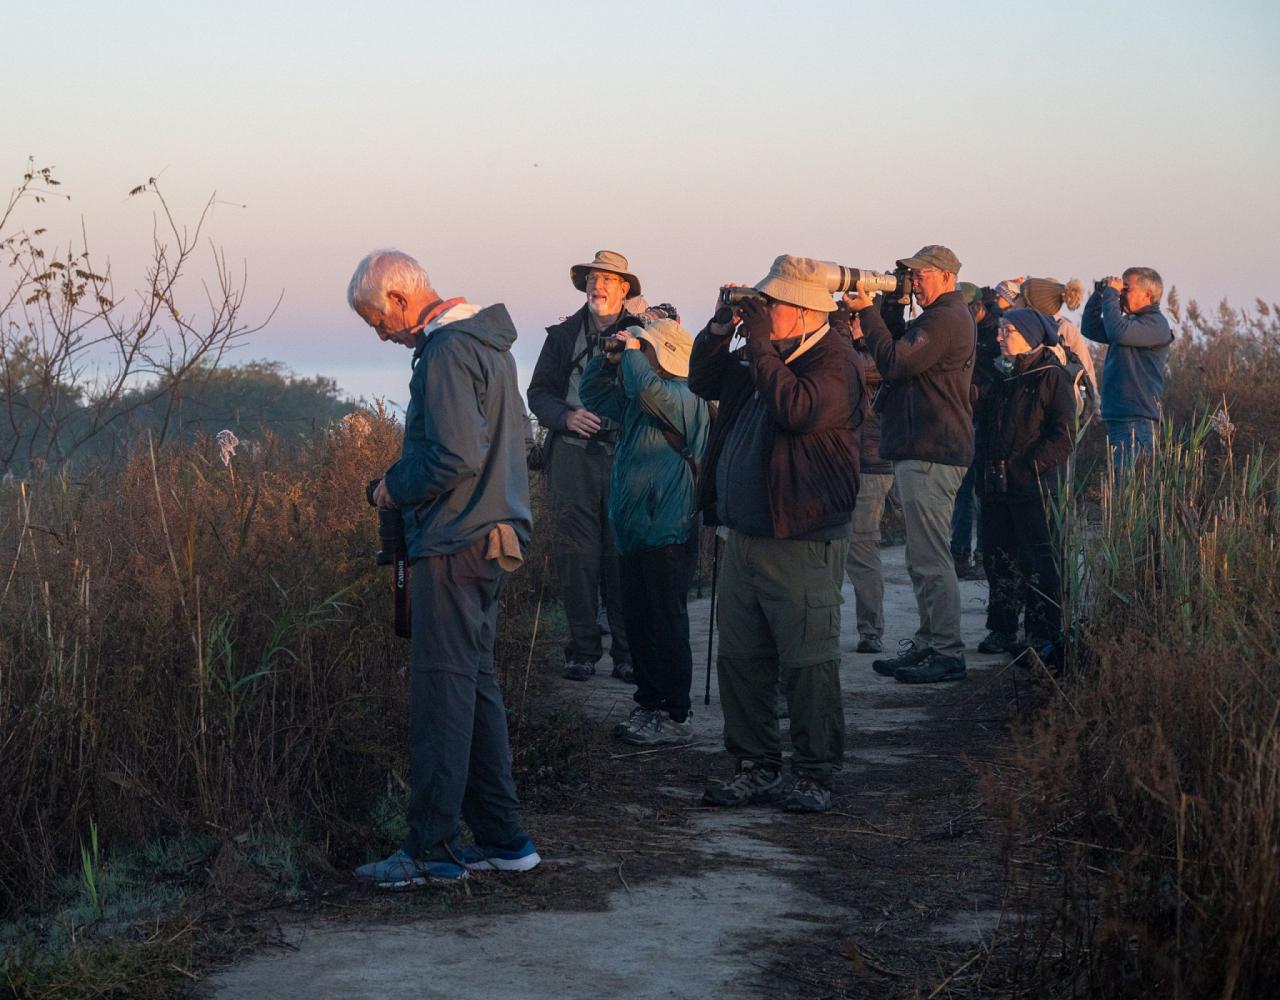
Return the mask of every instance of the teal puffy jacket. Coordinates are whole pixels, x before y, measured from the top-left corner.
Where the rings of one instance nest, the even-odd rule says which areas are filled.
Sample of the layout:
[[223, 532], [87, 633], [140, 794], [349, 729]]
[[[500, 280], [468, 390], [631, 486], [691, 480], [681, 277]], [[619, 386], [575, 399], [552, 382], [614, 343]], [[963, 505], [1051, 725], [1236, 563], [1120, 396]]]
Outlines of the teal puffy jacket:
[[696, 529], [695, 484], [689, 464], [668, 441], [655, 414], [663, 418], [684, 439], [693, 457], [700, 463], [708, 438], [711, 420], [707, 403], [690, 392], [686, 379], [659, 377], [639, 350], [627, 350], [616, 367], [598, 355], [589, 362], [581, 379], [580, 392], [584, 405], [594, 413], [610, 417], [622, 425], [613, 459], [609, 511], [617, 549], [621, 554], [686, 542]]

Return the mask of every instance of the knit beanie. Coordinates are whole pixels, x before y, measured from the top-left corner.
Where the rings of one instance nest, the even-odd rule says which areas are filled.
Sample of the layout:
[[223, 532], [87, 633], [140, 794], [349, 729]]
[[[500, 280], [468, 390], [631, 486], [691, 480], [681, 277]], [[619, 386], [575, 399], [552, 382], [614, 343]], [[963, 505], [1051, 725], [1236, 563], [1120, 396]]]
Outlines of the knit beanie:
[[1021, 287], [1021, 283], [1013, 279], [1007, 279], [998, 283], [995, 289], [995, 293], [998, 297], [1003, 298], [1012, 305], [1018, 297]]
[[1003, 313], [1001, 319], [1011, 324], [1023, 337], [1033, 350], [1044, 344], [1053, 346], [1059, 343], [1059, 336], [1057, 324], [1038, 310], [1031, 308], [1016, 308]]
[[1026, 305], [1050, 317], [1056, 315], [1064, 303], [1065, 285], [1051, 279], [1037, 278], [1029, 278], [1022, 284], [1021, 293]]

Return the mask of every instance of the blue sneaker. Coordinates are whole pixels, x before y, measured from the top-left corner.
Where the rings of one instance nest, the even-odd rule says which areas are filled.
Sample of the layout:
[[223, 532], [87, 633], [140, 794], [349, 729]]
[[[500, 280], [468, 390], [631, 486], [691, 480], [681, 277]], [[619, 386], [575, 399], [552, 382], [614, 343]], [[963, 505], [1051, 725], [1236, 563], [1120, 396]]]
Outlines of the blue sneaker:
[[357, 879], [374, 882], [379, 889], [401, 889], [425, 885], [431, 880], [450, 881], [462, 880], [467, 877], [467, 869], [451, 862], [439, 861], [418, 862], [402, 850], [398, 850], [384, 860], [359, 866], [354, 873]]
[[480, 871], [490, 870], [519, 872], [531, 870], [539, 864], [541, 860], [530, 837], [525, 836], [512, 847], [473, 846], [457, 849], [456, 858], [465, 865], [466, 869]]

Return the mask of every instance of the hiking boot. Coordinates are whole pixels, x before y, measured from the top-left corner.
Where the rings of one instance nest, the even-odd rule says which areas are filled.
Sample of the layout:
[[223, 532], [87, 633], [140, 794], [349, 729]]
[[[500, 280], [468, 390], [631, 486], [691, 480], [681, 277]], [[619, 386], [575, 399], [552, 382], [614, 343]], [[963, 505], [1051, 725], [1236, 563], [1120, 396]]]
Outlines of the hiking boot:
[[615, 662], [612, 669], [612, 677], [629, 684], [635, 684], [635, 674], [632, 665], [628, 662], [624, 662], [619, 663]]
[[656, 709], [647, 709], [637, 705], [631, 712], [627, 720], [617, 724], [613, 730], [613, 735], [618, 738], [625, 739], [627, 735], [638, 732], [648, 726]]
[[578, 659], [571, 659], [566, 662], [563, 674], [564, 679], [576, 681], [588, 681], [596, 672], [595, 665], [589, 661]]
[[728, 781], [716, 780], [708, 783], [704, 790], [703, 803], [732, 807], [777, 801], [783, 794], [783, 780], [780, 770], [750, 761], [740, 761], [736, 775]]
[[1015, 646], [1017, 638], [1015, 634], [997, 631], [991, 631], [984, 639], [980, 641], [977, 647], [978, 652], [985, 654], [993, 654], [1008, 653]]
[[687, 719], [681, 722], [675, 722], [665, 710], [657, 710], [650, 713], [646, 723], [629, 728], [618, 736], [622, 741], [635, 746], [650, 746], [681, 745], [691, 743], [694, 738], [691, 722]]
[[783, 800], [782, 807], [786, 812], [819, 813], [830, 810], [832, 793], [829, 788], [806, 776], [801, 776]]
[[856, 653], [878, 653], [883, 651], [883, 645], [881, 639], [875, 636], [862, 636], [859, 641], [855, 649]]
[[417, 861], [402, 850], [398, 850], [384, 860], [359, 866], [354, 872], [355, 878], [372, 882], [380, 889], [403, 889], [424, 885], [433, 880], [455, 881], [467, 878], [466, 868], [448, 861]]
[[946, 682], [964, 680], [968, 674], [963, 656], [951, 657], [932, 652], [926, 659], [914, 665], [899, 668], [894, 675], [899, 683], [914, 684]]
[[455, 856], [468, 870], [475, 871], [495, 870], [500, 871], [521, 872], [531, 870], [539, 864], [541, 860], [531, 839], [526, 834], [505, 847], [478, 845], [458, 849]]
[[896, 672], [900, 669], [916, 665], [927, 659], [931, 655], [931, 650], [917, 648], [912, 640], [901, 640], [899, 653], [893, 657], [874, 660], [871, 665], [874, 671], [883, 676], [896, 676]]
[[957, 566], [957, 578], [961, 580], [976, 581], [986, 579], [985, 572], [980, 560], [976, 559], [962, 567]]

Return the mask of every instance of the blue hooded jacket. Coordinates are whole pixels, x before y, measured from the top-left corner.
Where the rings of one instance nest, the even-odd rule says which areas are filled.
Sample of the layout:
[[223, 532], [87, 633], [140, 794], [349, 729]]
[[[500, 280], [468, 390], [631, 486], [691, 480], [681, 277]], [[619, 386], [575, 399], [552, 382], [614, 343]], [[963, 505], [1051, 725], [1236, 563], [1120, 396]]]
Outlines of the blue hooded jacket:
[[441, 325], [428, 335], [418, 334], [401, 457], [385, 476], [387, 490], [403, 512], [410, 558], [453, 553], [486, 536], [491, 528], [503, 522], [511, 524], [523, 546], [528, 544], [531, 526], [524, 429], [524, 409], [510, 348], [518, 336], [504, 304], [495, 304], [470, 317]]

